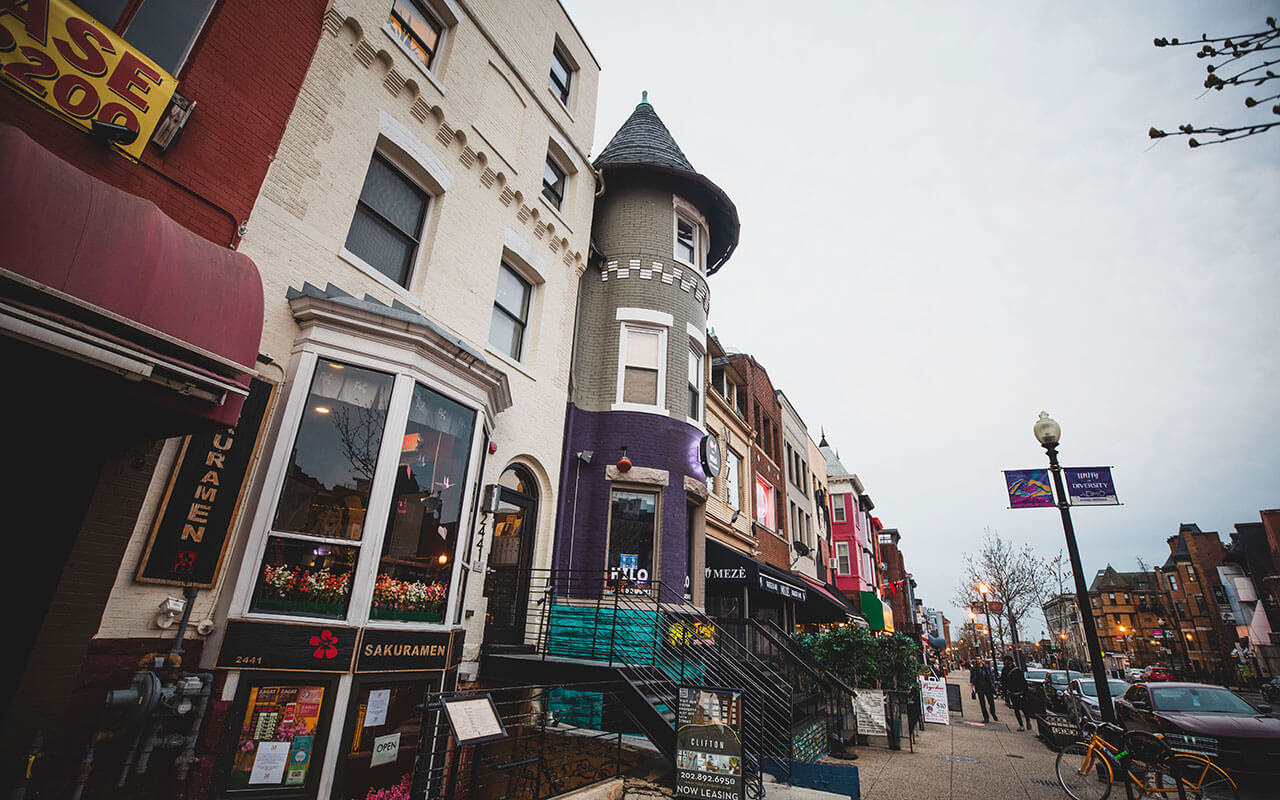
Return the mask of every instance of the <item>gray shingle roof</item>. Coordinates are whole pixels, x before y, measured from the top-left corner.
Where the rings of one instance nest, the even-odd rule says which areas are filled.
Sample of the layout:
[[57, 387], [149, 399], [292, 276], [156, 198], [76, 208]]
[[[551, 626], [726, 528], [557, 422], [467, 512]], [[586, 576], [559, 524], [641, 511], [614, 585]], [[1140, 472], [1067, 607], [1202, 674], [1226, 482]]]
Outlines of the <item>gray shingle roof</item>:
[[711, 229], [707, 274], [714, 274], [738, 245], [740, 224], [736, 207], [723, 190], [707, 177], [697, 172], [647, 100], [647, 92], [646, 99], [640, 103], [597, 157], [593, 165], [600, 173], [629, 171], [663, 173], [674, 177], [678, 191], [707, 215]]

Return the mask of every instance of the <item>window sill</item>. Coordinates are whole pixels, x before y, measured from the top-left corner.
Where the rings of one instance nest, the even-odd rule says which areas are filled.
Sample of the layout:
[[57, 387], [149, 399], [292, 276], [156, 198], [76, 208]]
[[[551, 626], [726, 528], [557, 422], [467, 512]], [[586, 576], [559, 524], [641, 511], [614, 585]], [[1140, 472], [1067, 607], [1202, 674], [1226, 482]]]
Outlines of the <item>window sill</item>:
[[615, 402], [610, 407], [610, 411], [628, 411], [652, 414], [667, 417], [672, 417], [671, 413], [663, 407], [659, 406], [652, 406], [621, 402]]
[[[549, 85], [544, 88], [554, 101], [555, 105], [562, 109], [571, 122], [576, 124], [576, 120], [573, 114], [569, 107]], [[571, 81], [570, 92], [571, 100], [574, 95], [572, 83]]]
[[562, 211], [558, 209], [548, 201], [544, 195], [540, 191], [538, 198], [542, 205], [563, 225], [565, 230], [571, 234], [574, 232], [572, 227], [565, 218]]
[[381, 285], [397, 294], [401, 299], [418, 311], [425, 311], [421, 301], [406, 288], [396, 283], [374, 267], [343, 246], [338, 253], [339, 258], [376, 281]]
[[530, 370], [531, 365], [514, 360], [506, 354], [500, 351], [494, 349], [490, 346], [486, 345], [483, 350], [486, 355], [490, 355], [499, 361], [520, 373], [532, 381], [537, 381], [536, 377]]
[[409, 50], [403, 44], [387, 27], [385, 23], [383, 24], [382, 31], [393, 43], [409, 60], [412, 65], [424, 76], [443, 97], [446, 93], [443, 85], [437, 77], [427, 68], [420, 63], [415, 55]]

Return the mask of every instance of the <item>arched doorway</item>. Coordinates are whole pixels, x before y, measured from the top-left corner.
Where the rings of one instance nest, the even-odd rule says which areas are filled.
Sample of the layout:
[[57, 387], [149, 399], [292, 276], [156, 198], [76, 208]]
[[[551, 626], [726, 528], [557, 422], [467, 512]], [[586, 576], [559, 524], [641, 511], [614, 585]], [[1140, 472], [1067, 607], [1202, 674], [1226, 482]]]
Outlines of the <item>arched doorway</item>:
[[494, 519], [494, 529], [488, 563], [489, 570], [485, 580], [485, 594], [488, 599], [485, 644], [517, 645], [524, 644], [529, 595], [530, 575], [536, 532], [538, 493], [532, 474], [522, 466], [512, 465], [500, 477], [500, 504]]

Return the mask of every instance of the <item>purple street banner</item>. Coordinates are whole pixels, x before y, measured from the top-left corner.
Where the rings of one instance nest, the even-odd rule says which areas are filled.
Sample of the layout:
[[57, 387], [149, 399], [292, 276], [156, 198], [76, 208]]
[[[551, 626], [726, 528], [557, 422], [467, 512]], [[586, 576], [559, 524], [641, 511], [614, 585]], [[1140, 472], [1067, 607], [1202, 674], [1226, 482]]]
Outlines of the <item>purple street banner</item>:
[[1093, 467], [1089, 468], [1064, 468], [1063, 473], [1070, 504], [1078, 506], [1095, 505], [1119, 505], [1109, 467]]
[[1027, 470], [1004, 470], [1011, 507], [1015, 509], [1053, 507], [1055, 506], [1047, 469], [1031, 469]]

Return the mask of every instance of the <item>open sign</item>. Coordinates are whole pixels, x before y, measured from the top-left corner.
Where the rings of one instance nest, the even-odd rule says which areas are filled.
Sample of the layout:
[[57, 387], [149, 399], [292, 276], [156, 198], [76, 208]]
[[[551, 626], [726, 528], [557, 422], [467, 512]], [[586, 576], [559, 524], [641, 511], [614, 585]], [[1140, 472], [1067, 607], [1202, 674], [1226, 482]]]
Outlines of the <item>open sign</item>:
[[30, 0], [23, 9], [11, 4], [0, 12], [0, 74], [6, 84], [84, 130], [91, 130], [94, 121], [124, 126], [136, 135], [131, 142], [115, 144], [121, 151], [137, 161], [165, 112], [176, 86], [176, 79], [95, 19], [65, 0]]
[[396, 761], [398, 756], [401, 735], [399, 732], [375, 738], [373, 745], [370, 766], [376, 766]]

